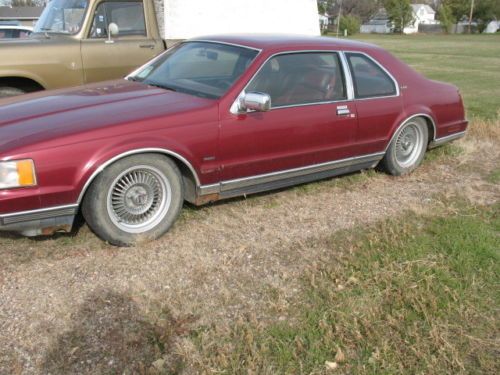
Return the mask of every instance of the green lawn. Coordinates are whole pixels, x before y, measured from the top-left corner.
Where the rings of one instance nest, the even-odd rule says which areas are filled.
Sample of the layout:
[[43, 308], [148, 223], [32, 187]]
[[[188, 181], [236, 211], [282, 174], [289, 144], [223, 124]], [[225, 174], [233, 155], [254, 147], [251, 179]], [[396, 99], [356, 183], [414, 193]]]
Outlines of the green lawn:
[[331, 249], [330, 256], [318, 260], [308, 273], [304, 275], [304, 292], [289, 312], [291, 318], [284, 322], [264, 326], [255, 322], [243, 321], [236, 324], [231, 334], [214, 334], [209, 348], [203, 346], [204, 330], [192, 335], [206, 355], [207, 367], [220, 368], [225, 374], [315, 374], [324, 372], [326, 363], [336, 367], [337, 374], [498, 374], [500, 370], [498, 356], [498, 307], [500, 303], [500, 294], [498, 290], [500, 250], [500, 206], [477, 208], [456, 203], [456, 215], [442, 216], [408, 215], [403, 222], [399, 218], [387, 221], [361, 231], [357, 229], [314, 242], [307, 245]]
[[386, 35], [358, 34], [351, 38], [376, 44], [389, 50], [395, 55], [429, 78], [453, 83], [459, 87], [463, 95], [469, 118], [477, 116], [487, 119], [493, 119], [499, 117], [500, 103], [500, 35], [442, 35], [438, 36], [418, 35]]

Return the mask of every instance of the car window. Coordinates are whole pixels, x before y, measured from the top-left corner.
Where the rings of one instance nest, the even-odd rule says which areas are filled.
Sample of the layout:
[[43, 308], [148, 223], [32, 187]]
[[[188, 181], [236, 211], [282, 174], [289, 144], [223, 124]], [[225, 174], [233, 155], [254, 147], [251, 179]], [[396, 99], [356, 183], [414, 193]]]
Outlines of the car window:
[[349, 53], [347, 55], [348, 61], [353, 77], [354, 89], [356, 98], [364, 98], [385, 96], [396, 95], [396, 87], [394, 82], [384, 70], [368, 57], [362, 54]]
[[1, 30], [0, 28], [0, 39], [8, 39], [13, 38], [13, 30], [9, 29], [5, 29]]
[[275, 56], [266, 62], [247, 87], [246, 92], [261, 92], [271, 95], [272, 108], [286, 106], [343, 100], [347, 98], [344, 78], [338, 54], [334, 53], [321, 53], [298, 53]]
[[129, 79], [143, 82], [152, 85], [207, 98], [219, 98], [226, 93], [233, 84], [246, 70], [257, 54], [257, 51], [248, 48], [208, 42], [186, 42], [170, 49], [159, 58], [135, 73]]
[[115, 23], [118, 27], [119, 31], [118, 35], [121, 36], [132, 36], [130, 35], [146, 36], [146, 32], [143, 3], [141, 2], [135, 2], [104, 2], [99, 4], [95, 11], [90, 36], [92, 38], [106, 38], [108, 35], [108, 25], [111, 23]]

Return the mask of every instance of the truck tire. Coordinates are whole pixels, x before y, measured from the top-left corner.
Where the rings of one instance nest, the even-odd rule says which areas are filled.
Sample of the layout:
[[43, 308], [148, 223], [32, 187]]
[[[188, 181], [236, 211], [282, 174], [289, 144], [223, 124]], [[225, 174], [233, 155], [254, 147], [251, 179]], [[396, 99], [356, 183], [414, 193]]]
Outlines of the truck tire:
[[0, 86], [0, 98], [7, 97], [15, 96], [19, 95], [24, 94], [27, 92], [23, 90], [15, 87], [5, 86]]

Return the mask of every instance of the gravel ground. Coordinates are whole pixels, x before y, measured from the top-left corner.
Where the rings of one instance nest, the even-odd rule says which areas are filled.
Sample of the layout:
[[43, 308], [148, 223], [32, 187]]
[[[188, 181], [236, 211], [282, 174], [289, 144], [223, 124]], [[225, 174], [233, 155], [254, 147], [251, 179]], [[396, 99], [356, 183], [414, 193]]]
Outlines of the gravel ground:
[[[219, 203], [207, 207], [185, 209], [181, 219], [167, 235], [155, 242], [128, 249], [115, 248], [102, 243], [83, 225], [74, 236], [65, 235], [35, 240], [0, 234], [0, 374], [119, 373], [146, 373], [163, 364], [156, 362], [159, 354], [156, 339], [173, 347], [189, 326], [213, 325], [223, 320], [230, 321], [247, 313], [258, 319], [266, 319], [265, 308], [274, 303], [274, 311], [283, 310], [299, 286], [298, 276], [320, 255], [314, 247], [301, 246], [314, 239], [328, 236], [340, 229], [366, 225], [409, 209], [430, 211], [437, 208], [447, 200], [442, 197], [463, 196], [479, 204], [493, 203], [500, 199], [500, 187], [485, 177], [500, 164], [500, 151], [497, 143], [468, 139], [458, 143], [462, 151], [459, 156], [446, 156], [427, 162], [410, 176], [396, 178], [380, 173], [358, 174], [261, 195]], [[269, 291], [276, 291], [281, 298], [271, 300]], [[485, 161], [482, 150], [492, 150]]]

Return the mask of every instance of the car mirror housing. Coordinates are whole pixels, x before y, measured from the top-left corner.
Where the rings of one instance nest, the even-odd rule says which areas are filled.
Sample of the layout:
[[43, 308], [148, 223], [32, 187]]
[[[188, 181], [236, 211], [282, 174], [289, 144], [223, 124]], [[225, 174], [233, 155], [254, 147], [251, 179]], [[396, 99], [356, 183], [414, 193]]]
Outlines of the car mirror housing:
[[250, 111], [265, 112], [271, 110], [271, 98], [269, 94], [258, 92], [247, 92], [240, 101], [241, 105], [241, 110], [246, 111]]

